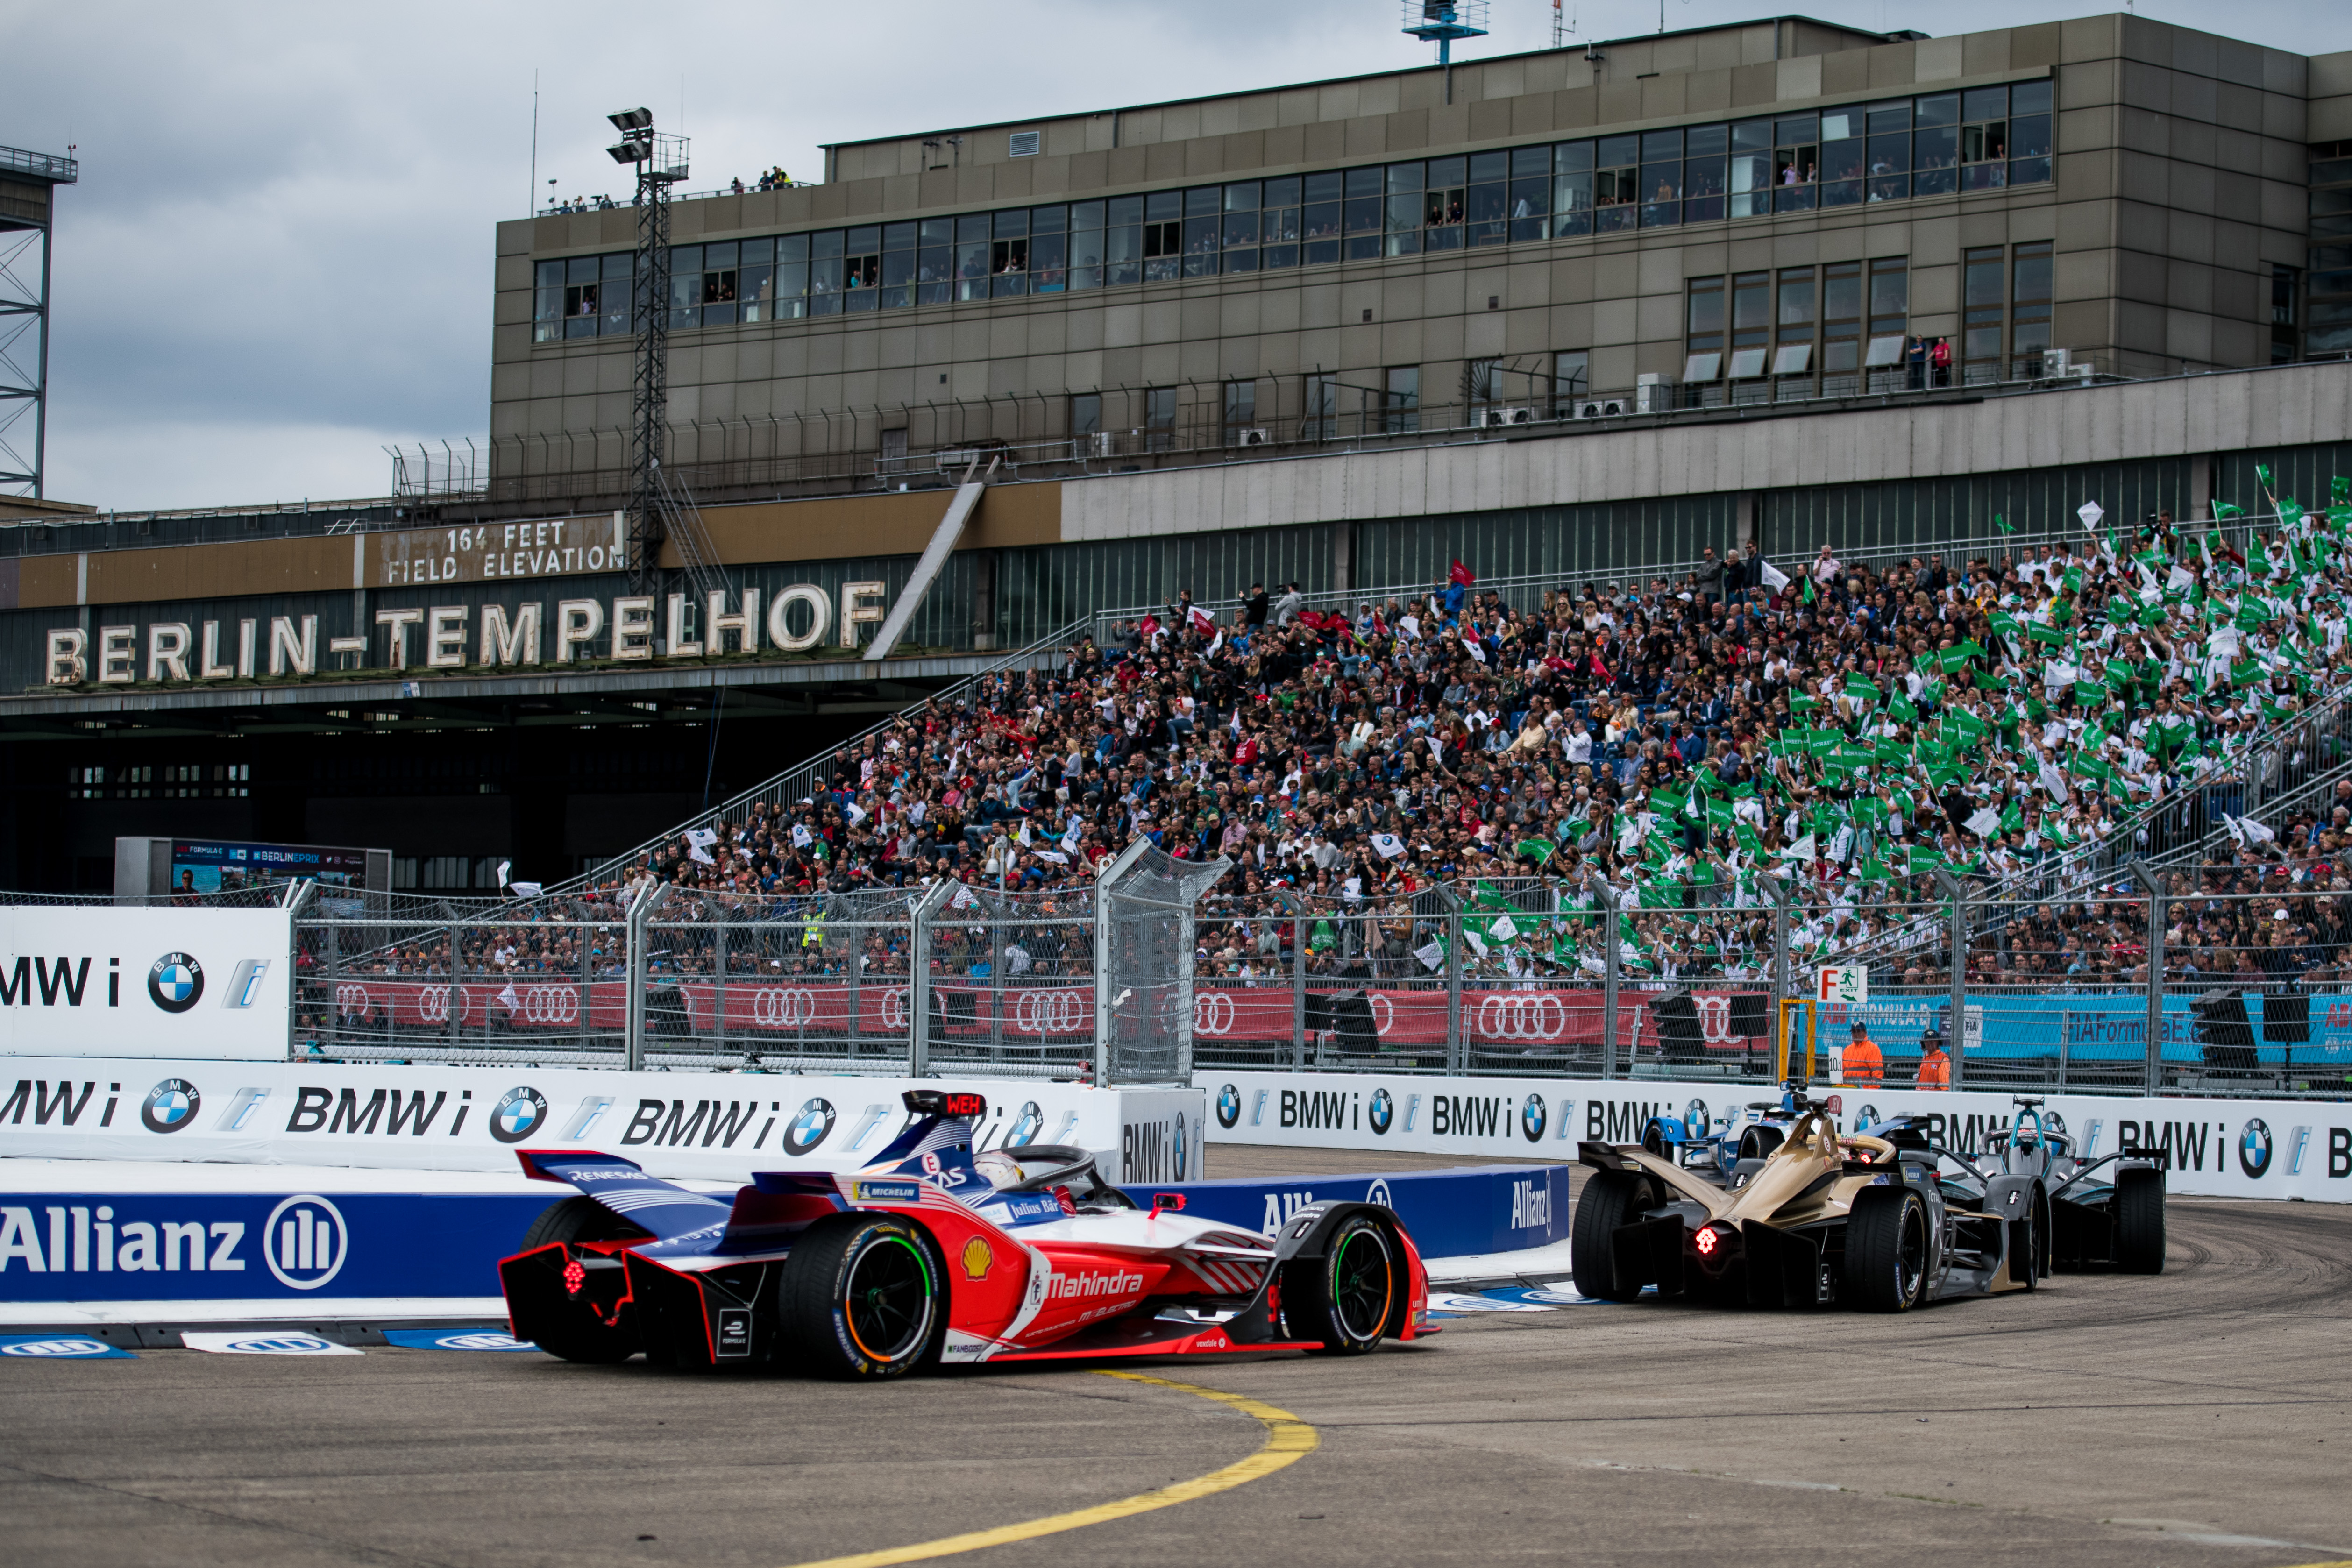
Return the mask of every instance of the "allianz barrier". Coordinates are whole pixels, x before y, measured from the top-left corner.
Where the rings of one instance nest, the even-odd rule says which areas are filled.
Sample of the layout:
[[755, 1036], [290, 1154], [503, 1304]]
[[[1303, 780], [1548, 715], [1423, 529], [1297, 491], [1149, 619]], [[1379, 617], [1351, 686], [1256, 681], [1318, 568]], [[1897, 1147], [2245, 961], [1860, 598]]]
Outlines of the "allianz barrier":
[[1570, 1166], [1534, 1164], [1364, 1175], [1224, 1180], [1128, 1186], [1125, 1189], [1139, 1205], [1150, 1208], [1158, 1194], [1175, 1193], [1185, 1198], [1182, 1213], [1272, 1237], [1287, 1218], [1310, 1203], [1335, 1200], [1375, 1202], [1393, 1207], [1425, 1259], [1512, 1252], [1567, 1240], [1572, 1222]]
[[[1565, 1082], [1560, 1079], [1205, 1070], [1194, 1077], [1212, 1103], [1210, 1141], [1293, 1147], [1429, 1153], [1486, 1157], [1572, 1158], [1578, 1142], [1638, 1143], [1647, 1118], [1657, 1114], [1742, 1115], [1746, 1105], [1778, 1101], [1769, 1086], [1709, 1081]], [[2053, 1094], [2042, 1101], [2088, 1155], [2109, 1154], [2126, 1145], [2156, 1151], [2168, 1168], [2168, 1190], [2189, 1195], [2352, 1202], [2352, 1105], [2339, 1102]], [[1975, 1152], [1989, 1134], [2010, 1125], [2016, 1107], [2007, 1093], [1847, 1087], [1814, 1089], [1833, 1103], [1842, 1128], [1855, 1132], [1895, 1114], [1918, 1113], [1936, 1119], [1941, 1143], [1963, 1152]]]
[[595, 1069], [27, 1057], [0, 1057], [0, 1156], [344, 1166], [513, 1174], [518, 1149], [593, 1147], [630, 1156], [657, 1176], [738, 1181], [784, 1158], [817, 1166], [854, 1167], [884, 1146], [907, 1119], [899, 1095], [912, 1087], [978, 1091], [990, 1103], [982, 1145], [1059, 1143], [1093, 1150], [1112, 1180], [1180, 1180], [1199, 1171], [1206, 1103], [1198, 1090], [1181, 1086], [1101, 1089], [1071, 1082], [956, 1075], [914, 1078], [740, 1071], [677, 1073]]

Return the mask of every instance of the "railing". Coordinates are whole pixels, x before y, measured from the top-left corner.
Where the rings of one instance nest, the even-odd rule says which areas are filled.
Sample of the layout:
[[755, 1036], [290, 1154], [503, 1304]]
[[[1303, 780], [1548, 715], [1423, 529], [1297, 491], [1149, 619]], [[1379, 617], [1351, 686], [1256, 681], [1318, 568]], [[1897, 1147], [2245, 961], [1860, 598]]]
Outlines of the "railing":
[[26, 174], [61, 183], [78, 183], [78, 162], [70, 158], [0, 146], [0, 171]]

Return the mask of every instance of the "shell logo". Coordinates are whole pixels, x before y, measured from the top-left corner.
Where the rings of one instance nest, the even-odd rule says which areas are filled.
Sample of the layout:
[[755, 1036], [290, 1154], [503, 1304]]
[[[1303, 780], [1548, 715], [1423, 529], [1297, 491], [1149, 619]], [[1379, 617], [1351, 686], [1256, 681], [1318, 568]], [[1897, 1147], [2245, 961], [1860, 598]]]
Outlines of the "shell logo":
[[976, 1236], [968, 1240], [961, 1251], [961, 1261], [968, 1279], [975, 1281], [984, 1280], [994, 1261], [992, 1249], [985, 1239]]

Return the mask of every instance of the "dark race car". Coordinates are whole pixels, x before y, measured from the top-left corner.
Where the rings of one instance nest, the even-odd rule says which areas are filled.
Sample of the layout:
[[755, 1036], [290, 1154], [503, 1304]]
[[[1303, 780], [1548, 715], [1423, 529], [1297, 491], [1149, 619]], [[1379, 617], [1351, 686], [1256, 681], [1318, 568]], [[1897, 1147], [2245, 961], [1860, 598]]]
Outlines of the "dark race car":
[[2108, 1160], [2076, 1168], [2054, 1151], [2035, 1103], [2028, 1103], [1984, 1163], [1932, 1144], [1924, 1118], [1898, 1117], [1862, 1134], [1841, 1136], [1825, 1103], [1800, 1098], [1785, 1139], [1759, 1161], [1739, 1161], [1728, 1187], [1719, 1187], [1674, 1161], [1633, 1145], [1580, 1145], [1581, 1162], [1595, 1168], [1579, 1199], [1570, 1248], [1576, 1286], [1588, 1297], [1630, 1301], [1653, 1286], [1658, 1293], [1759, 1305], [1840, 1304], [1897, 1312], [1933, 1300], [2034, 1289], [2059, 1259], [2154, 1272], [2162, 1256], [2162, 1173], [2129, 1151], [2109, 1186], [2080, 1182]]
[[972, 1155], [980, 1095], [908, 1092], [908, 1126], [865, 1169], [760, 1172], [729, 1201], [649, 1176], [629, 1161], [593, 1152], [520, 1152], [526, 1174], [580, 1190], [549, 1207], [499, 1271], [514, 1333], [566, 1360], [612, 1364], [643, 1352], [649, 1361], [681, 1366], [782, 1364], [844, 1377], [891, 1377], [927, 1364], [1070, 1357], [1273, 1351], [1370, 1352], [1384, 1337], [1409, 1341], [1439, 1332], [1427, 1324], [1427, 1276], [1415, 1246], [1389, 1207], [1332, 1201], [1300, 1208], [1272, 1239], [1181, 1214], [1182, 1196], [1164, 1193], [1148, 1211], [1100, 1177], [1086, 1150], [1036, 1145]]

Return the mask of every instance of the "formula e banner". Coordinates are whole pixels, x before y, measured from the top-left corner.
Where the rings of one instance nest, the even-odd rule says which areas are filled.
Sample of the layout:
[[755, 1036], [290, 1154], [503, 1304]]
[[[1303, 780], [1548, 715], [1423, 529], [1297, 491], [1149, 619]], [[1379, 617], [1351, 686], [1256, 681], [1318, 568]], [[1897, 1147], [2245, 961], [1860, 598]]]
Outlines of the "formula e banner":
[[[1760, 1082], [1584, 1081], [1528, 1078], [1256, 1071], [1210, 1069], [1196, 1071], [1195, 1081], [1213, 1099], [1211, 1142], [1554, 1160], [1573, 1158], [1578, 1142], [1639, 1143], [1648, 1118], [1661, 1114], [1740, 1119], [1750, 1103], [1778, 1103], [1778, 1089]], [[2168, 1190], [2179, 1194], [2352, 1202], [2352, 1103], [2327, 1102], [2057, 1094], [2045, 1098], [2044, 1109], [2089, 1157], [2110, 1154], [2127, 1145], [2157, 1151], [2168, 1166]], [[2010, 1126], [2016, 1106], [2006, 1093], [1827, 1089], [1843, 1129], [1857, 1132], [1895, 1114], [1916, 1113], [1937, 1119], [1942, 1145], [1973, 1154], [1990, 1133]]]
[[1110, 1180], [1181, 1180], [1198, 1173], [1206, 1102], [1197, 1088], [1094, 1088], [1069, 1082], [956, 1076], [926, 1079], [757, 1073], [644, 1072], [561, 1068], [23, 1058], [0, 1061], [0, 1155], [513, 1172], [518, 1148], [592, 1148], [629, 1156], [656, 1176], [742, 1181], [761, 1168], [856, 1168], [874, 1157], [908, 1122], [900, 1093], [915, 1087], [979, 1092], [989, 1103], [980, 1146], [1070, 1144], [1095, 1152]]
[[154, 909], [89, 906], [12, 905], [0, 909], [0, 1054], [280, 1059], [286, 1053], [289, 1011], [290, 915], [284, 909]]

